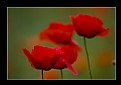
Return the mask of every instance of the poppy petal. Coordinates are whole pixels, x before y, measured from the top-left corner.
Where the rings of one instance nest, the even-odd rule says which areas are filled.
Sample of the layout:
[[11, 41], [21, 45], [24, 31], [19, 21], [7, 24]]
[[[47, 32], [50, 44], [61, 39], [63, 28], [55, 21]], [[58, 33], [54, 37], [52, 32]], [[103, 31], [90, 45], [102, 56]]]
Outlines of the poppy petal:
[[37, 45], [35, 46], [34, 47], [32, 51], [32, 55], [33, 55], [36, 62], [33, 63], [36, 65], [36, 69], [42, 69], [47, 71], [51, 69], [56, 63], [60, 58], [62, 53], [63, 53], [61, 50], [56, 48], [57, 49], [53, 48], [50, 48], [42, 46]]
[[63, 62], [67, 65], [67, 67], [74, 75], [78, 75], [78, 72], [73, 68], [69, 62], [64, 59], [63, 58]]
[[65, 44], [69, 43], [69, 42], [71, 39], [73, 35], [74, 29], [73, 25], [71, 24], [63, 24], [59, 22], [54, 22], [50, 23], [49, 27], [46, 29], [40, 32], [39, 36], [41, 41], [48, 41], [53, 42], [59, 44]]
[[49, 40], [48, 39], [48, 35], [47, 37], [48, 30], [43, 30], [43, 31], [39, 33], [40, 42], [41, 41]]
[[108, 28], [106, 29], [104, 29], [106, 30], [102, 32], [97, 35], [98, 36], [102, 37], [107, 35], [109, 33], [110, 29]]
[[33, 68], [35, 68], [35, 67], [32, 62], [32, 59], [33, 57], [30, 53], [25, 47], [23, 50], [23, 51], [26, 56], [27, 56], [28, 60]]
[[77, 51], [81, 51], [81, 48], [78, 44], [78, 43], [73, 40], [71, 40], [69, 44], [71, 46]]

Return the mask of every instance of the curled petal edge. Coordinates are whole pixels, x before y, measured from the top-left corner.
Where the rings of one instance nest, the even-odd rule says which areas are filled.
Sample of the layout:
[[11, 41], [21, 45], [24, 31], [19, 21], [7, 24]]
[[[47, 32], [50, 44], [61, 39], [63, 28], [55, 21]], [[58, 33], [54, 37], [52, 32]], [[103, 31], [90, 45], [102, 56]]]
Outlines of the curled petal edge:
[[77, 76], [78, 74], [78, 72], [73, 68], [69, 62], [64, 59], [63, 60], [63, 61], [66, 65], [69, 71], [70, 71], [75, 75]]
[[97, 36], [101, 37], [105, 36], [109, 33], [110, 29], [108, 28], [106, 29], [104, 29], [106, 30], [102, 32], [97, 35]]

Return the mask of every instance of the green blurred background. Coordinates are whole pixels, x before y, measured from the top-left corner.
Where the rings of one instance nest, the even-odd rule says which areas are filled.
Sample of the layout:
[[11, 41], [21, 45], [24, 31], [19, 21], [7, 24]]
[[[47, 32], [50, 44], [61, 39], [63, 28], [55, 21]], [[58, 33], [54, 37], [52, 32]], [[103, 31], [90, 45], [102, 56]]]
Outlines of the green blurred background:
[[[40, 42], [38, 38], [38, 36], [39, 32], [48, 27], [49, 23], [52, 22], [72, 23], [71, 19], [68, 17], [71, 15], [75, 15], [80, 13], [85, 14], [87, 14], [98, 17], [102, 20], [104, 24], [104, 28], [110, 28], [110, 30], [109, 34], [103, 37], [95, 37], [91, 39], [87, 39], [87, 44], [90, 57], [91, 61], [91, 66], [93, 77], [93, 79], [115, 79], [116, 75], [116, 66], [112, 64], [112, 60], [116, 59], [115, 50], [115, 35], [116, 31], [115, 22], [116, 15], [115, 14], [116, 9], [114, 8], [40, 8], [10, 8], [10, 7], [6, 10], [8, 10], [8, 30], [7, 28], [8, 36], [8, 46], [7, 67], [7, 71], [8, 79], [41, 79], [41, 70], [39, 70], [33, 69], [25, 56], [22, 50], [23, 48], [27, 48], [30, 52], [33, 47], [33, 46], [37, 44], [46, 46], [50, 47], [54, 47], [55, 46], [51, 44], [46, 42]], [[63, 69], [64, 75], [64, 79], [89, 79], [89, 77], [86, 60], [86, 56], [84, 48], [83, 37], [78, 36], [75, 32], [73, 38], [82, 48], [82, 51], [79, 53], [77, 61], [73, 64], [71, 65], [78, 71], [79, 75], [78, 76], [74, 76], [68, 69]], [[45, 78], [56, 79], [60, 79], [60, 71], [55, 69], [46, 72], [45, 70], [44, 74]]]

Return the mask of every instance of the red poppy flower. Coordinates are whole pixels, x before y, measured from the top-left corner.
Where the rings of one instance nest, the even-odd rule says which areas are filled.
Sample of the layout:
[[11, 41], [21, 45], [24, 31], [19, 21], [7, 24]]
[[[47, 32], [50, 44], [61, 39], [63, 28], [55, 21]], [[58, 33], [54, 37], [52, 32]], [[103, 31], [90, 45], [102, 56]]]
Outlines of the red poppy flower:
[[74, 17], [75, 16], [70, 16], [71, 20], [72, 19], [74, 26], [74, 28], [78, 35], [88, 37], [86, 38], [91, 38], [97, 36], [106, 36], [104, 35], [108, 34], [109, 30], [109, 28], [105, 29], [104, 30], [103, 23], [99, 18], [87, 15], [83, 14], [79, 14], [77, 15]]
[[68, 68], [73, 74], [77, 75], [78, 74], [77, 71], [75, 71], [73, 67], [70, 65], [72, 64], [76, 61], [77, 57], [77, 51], [73, 49], [70, 45], [65, 45], [59, 48], [63, 51], [63, 53], [61, 57], [58, 61], [54, 66], [53, 68], [57, 69], [61, 69]]
[[23, 50], [24, 53], [27, 57], [29, 61], [32, 66], [33, 67], [37, 69], [47, 70], [45, 71], [47, 71], [51, 69], [60, 58], [63, 52], [57, 48], [55, 48], [57, 49], [44, 47], [37, 45], [35, 47], [34, 45], [34, 49], [33, 47], [31, 54], [25, 47]]
[[80, 50], [81, 49], [77, 43], [74, 43], [76, 42], [72, 40], [72, 38], [74, 30], [73, 25], [69, 24], [64, 24], [64, 25], [61, 23], [57, 22], [54, 22], [50, 23], [49, 27], [41, 32], [40, 32], [39, 36], [41, 41], [48, 41], [52, 43], [61, 46], [59, 45], [64, 45], [69, 44], [78, 50]]

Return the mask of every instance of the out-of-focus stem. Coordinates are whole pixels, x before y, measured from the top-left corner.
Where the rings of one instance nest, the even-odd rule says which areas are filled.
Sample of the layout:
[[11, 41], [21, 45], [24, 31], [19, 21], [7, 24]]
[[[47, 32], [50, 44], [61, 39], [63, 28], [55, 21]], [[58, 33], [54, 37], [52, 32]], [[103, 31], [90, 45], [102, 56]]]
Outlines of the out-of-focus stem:
[[92, 79], [92, 76], [90, 63], [89, 55], [87, 50], [86, 39], [84, 36], [84, 44], [87, 57], [88, 68], [89, 70], [90, 79]]
[[61, 75], [61, 79], [63, 79], [63, 71], [64, 70], [60, 69]]
[[44, 80], [44, 73], [42, 68], [42, 80]]

